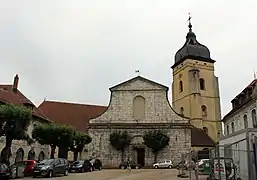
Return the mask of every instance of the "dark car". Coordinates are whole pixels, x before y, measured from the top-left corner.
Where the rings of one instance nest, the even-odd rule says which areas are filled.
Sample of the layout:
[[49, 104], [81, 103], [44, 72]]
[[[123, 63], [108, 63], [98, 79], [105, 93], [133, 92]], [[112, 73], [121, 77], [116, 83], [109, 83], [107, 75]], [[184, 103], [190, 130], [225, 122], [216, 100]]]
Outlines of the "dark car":
[[102, 163], [99, 159], [95, 159], [93, 165], [93, 169], [96, 170], [102, 170]]
[[3, 180], [8, 180], [10, 176], [10, 172], [8, 166], [6, 164], [2, 163], [0, 163], [0, 179]]
[[43, 176], [44, 177], [48, 177], [50, 178], [56, 175], [58, 175], [62, 174], [65, 176], [69, 175], [68, 174], [68, 171], [69, 167], [68, 162], [66, 159], [59, 158], [57, 159], [46, 159], [42, 161], [35, 165], [35, 166], [33, 170], [33, 177]]
[[89, 160], [79, 160], [81, 161], [76, 161], [71, 164], [69, 170], [69, 172], [82, 172], [80, 173], [87, 172], [91, 172], [93, 170], [93, 166]]
[[[135, 161], [131, 161], [129, 162], [130, 164], [131, 169], [140, 169], [142, 166], [141, 165], [134, 162]], [[122, 162], [119, 166], [120, 169], [126, 169], [128, 166], [128, 161], [123, 161], [125, 162]]]

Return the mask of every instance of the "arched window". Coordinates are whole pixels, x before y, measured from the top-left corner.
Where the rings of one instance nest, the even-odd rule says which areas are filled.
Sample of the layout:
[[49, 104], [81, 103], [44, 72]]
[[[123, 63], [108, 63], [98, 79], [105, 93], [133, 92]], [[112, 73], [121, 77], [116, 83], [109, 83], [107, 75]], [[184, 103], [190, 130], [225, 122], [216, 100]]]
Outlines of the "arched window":
[[140, 96], [136, 96], [133, 101], [133, 117], [137, 120], [144, 118], [145, 114], [145, 101], [144, 97]]
[[202, 117], [207, 117], [207, 107], [204, 105], [201, 106], [202, 113]]
[[208, 128], [207, 127], [203, 127], [203, 131], [207, 134], [208, 134]]
[[182, 106], [180, 109], [180, 114], [182, 114], [183, 116], [184, 112], [184, 108]]
[[182, 92], [183, 92], [183, 82], [181, 80], [179, 83], [179, 91]]
[[248, 128], [248, 121], [246, 113], [243, 117], [244, 124], [244, 128]]
[[253, 127], [256, 128], [257, 128], [257, 122], [256, 111], [254, 108], [251, 113], [252, 115], [252, 119]]
[[200, 90], [205, 90], [205, 80], [202, 78], [201, 77], [199, 81], [200, 83]]
[[231, 125], [232, 133], [236, 132], [235, 131], [234, 121], [233, 123], [232, 121]]
[[227, 136], [228, 134], [229, 136], [230, 131], [229, 133], [229, 125], [226, 125]]

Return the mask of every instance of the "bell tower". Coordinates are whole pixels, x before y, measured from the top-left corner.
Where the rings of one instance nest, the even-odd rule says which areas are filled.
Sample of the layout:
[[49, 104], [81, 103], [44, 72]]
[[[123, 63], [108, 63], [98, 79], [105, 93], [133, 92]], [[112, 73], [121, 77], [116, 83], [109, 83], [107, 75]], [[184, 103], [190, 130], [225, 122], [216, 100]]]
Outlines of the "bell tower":
[[214, 66], [215, 60], [211, 59], [209, 49], [205, 46], [199, 43], [196, 39], [196, 35], [192, 30], [191, 17], [189, 17], [189, 26], [188, 24], [189, 31], [186, 36], [186, 41], [182, 48], [181, 48], [176, 52], [174, 65], [171, 67], [173, 72], [172, 93], [172, 104], [175, 111], [191, 119], [190, 123], [196, 127], [203, 129], [215, 142], [218, 142], [221, 132], [221, 116], [220, 103], [219, 88], [218, 79], [214, 73]]

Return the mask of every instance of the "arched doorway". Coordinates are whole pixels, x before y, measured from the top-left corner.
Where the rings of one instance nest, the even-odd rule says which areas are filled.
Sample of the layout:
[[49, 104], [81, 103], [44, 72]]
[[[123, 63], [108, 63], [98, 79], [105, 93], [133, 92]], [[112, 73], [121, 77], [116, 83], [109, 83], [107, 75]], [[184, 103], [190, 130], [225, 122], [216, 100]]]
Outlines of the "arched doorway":
[[38, 156], [38, 160], [39, 162], [45, 159], [45, 153], [42, 151], [41, 151]]
[[36, 154], [34, 150], [34, 148], [30, 148], [32, 149], [28, 152], [28, 160], [35, 160], [36, 158]]
[[131, 141], [132, 151], [132, 155], [133, 161], [134, 159], [136, 163], [141, 165], [144, 166], [145, 164], [145, 148], [144, 141], [142, 135], [137, 135], [133, 137]]
[[15, 162], [18, 162], [23, 161], [24, 157], [24, 152], [23, 148], [19, 148], [16, 152], [16, 155]]

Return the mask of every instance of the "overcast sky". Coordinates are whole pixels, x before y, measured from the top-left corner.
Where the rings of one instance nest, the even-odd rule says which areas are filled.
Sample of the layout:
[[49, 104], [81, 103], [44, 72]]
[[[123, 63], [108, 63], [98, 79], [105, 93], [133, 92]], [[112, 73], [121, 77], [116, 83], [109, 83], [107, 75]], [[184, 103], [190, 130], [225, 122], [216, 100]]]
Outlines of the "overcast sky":
[[210, 49], [212, 58], [216, 60], [215, 73], [219, 77], [222, 109], [223, 115], [229, 111], [231, 107], [230, 100], [254, 79], [253, 72], [257, 70], [257, 20], [257, 0], [238, 1], [232, 0], [218, 0], [214, 1], [198, 0], [181, 0], [177, 1], [165, 0], [57, 0], [0, 0], [0, 70], [1, 74], [0, 83], [12, 83], [15, 74], [19, 74], [20, 78], [19, 89], [37, 105], [41, 103], [45, 97], [48, 100], [67, 101], [92, 104], [108, 105], [110, 94], [108, 88], [135, 76], [135, 70], [139, 69], [142, 76], [171, 87], [172, 77], [172, 72], [170, 68], [174, 61], [174, 56], [177, 50], [184, 44], [186, 34], [188, 30], [187, 25], [188, 12], [191, 12], [193, 28], [199, 42], [205, 45]]

